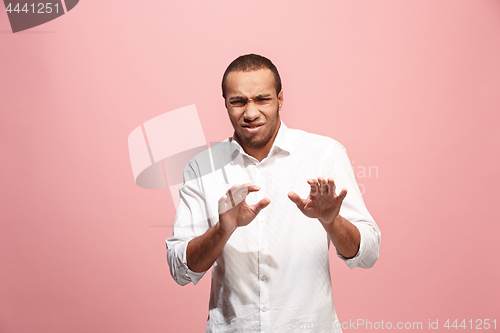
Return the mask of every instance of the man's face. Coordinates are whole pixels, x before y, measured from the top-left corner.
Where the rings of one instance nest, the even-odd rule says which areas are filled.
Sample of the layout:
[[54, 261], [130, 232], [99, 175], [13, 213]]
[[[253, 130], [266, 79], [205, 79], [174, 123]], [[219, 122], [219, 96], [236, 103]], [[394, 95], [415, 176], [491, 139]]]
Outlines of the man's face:
[[235, 137], [240, 144], [250, 155], [254, 152], [266, 151], [266, 156], [272, 145], [280, 124], [279, 112], [283, 101], [282, 91], [277, 96], [274, 77], [270, 69], [261, 69], [248, 72], [236, 71], [231, 72], [227, 75], [225, 84], [226, 94], [226, 98], [225, 102], [231, 122], [235, 130]]

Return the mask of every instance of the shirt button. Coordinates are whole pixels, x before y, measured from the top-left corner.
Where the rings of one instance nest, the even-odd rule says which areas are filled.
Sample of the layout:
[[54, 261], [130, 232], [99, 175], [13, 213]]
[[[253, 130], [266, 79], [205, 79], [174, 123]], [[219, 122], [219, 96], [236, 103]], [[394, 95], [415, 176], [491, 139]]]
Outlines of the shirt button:
[[267, 311], [267, 307], [265, 306], [263, 306], [262, 309], [263, 312]]
[[262, 252], [264, 251], [264, 247], [260, 247], [259, 251], [260, 249], [260, 252]]
[[266, 280], [266, 276], [264, 274], [262, 277], [261, 275], [261, 280], [264, 281]]

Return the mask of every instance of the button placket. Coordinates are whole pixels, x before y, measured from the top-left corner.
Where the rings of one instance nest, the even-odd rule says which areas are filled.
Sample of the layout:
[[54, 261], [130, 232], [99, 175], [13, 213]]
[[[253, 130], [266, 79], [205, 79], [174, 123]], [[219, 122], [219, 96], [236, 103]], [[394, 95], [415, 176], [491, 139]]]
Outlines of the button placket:
[[[267, 237], [269, 225], [267, 222], [269, 217], [266, 206], [259, 214], [258, 233], [258, 254], [259, 258], [258, 265], [258, 280], [260, 292], [261, 323], [263, 328], [269, 327], [270, 323], [269, 310], [269, 286], [267, 272], [268, 274], [268, 267], [267, 256], [264, 251], [267, 247]], [[261, 187], [259, 196], [261, 199], [266, 197], [267, 185], [265, 181], [265, 175], [263, 172], [262, 164], [256, 164], [254, 171], [256, 185]]]

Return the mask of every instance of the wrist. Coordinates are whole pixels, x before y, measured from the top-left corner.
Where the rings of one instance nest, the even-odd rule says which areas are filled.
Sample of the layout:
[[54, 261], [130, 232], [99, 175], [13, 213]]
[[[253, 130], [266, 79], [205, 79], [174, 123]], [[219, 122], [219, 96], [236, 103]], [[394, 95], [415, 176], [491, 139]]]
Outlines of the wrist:
[[225, 227], [221, 221], [221, 219], [219, 219], [219, 220], [215, 226], [214, 226], [216, 229], [216, 233], [219, 237], [224, 238], [229, 238], [232, 234], [236, 228], [229, 228]]
[[342, 218], [338, 213], [335, 218], [325, 219], [318, 219], [324, 228], [327, 233], [329, 234], [333, 233], [336, 228], [342, 224]]
[[339, 219], [341, 219], [341, 217], [338, 213], [335, 217], [331, 217], [319, 218], [318, 219], [322, 225], [327, 226], [332, 225], [336, 223], [338, 223]]

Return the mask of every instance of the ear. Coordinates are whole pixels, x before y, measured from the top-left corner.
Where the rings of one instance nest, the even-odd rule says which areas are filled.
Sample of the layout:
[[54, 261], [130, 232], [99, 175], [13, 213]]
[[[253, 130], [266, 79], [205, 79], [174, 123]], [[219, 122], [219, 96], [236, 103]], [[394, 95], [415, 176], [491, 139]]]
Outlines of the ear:
[[277, 110], [281, 111], [283, 102], [283, 90], [281, 90], [278, 95], [279, 109]]

